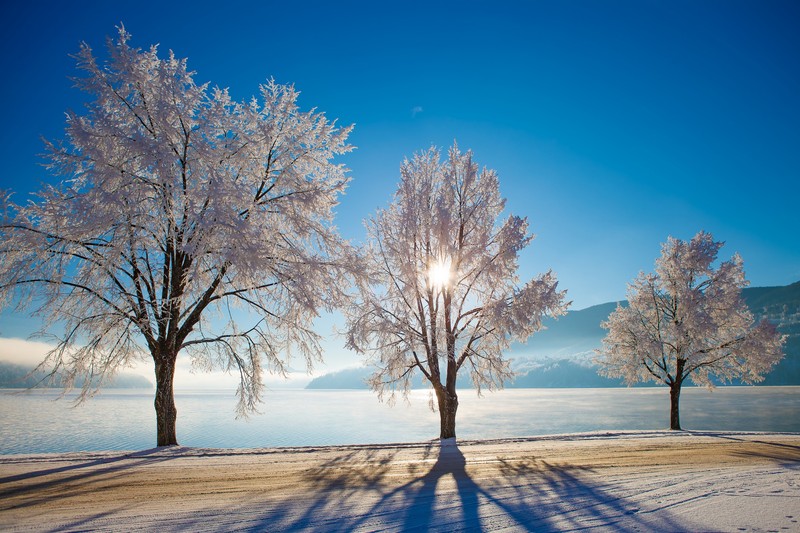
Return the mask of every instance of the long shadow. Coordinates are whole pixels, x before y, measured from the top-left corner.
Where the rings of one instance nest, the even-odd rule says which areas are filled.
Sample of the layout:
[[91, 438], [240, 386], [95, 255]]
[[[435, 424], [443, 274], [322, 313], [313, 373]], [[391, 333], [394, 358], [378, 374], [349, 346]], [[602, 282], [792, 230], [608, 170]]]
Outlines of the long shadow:
[[[136, 452], [123, 454], [123, 455], [99, 458], [91, 461], [75, 464], [66, 465], [61, 467], [34, 471], [0, 478], [0, 485], [7, 483], [60, 473], [68, 471], [94, 467], [103, 464], [109, 464], [124, 460], [133, 458], [146, 457], [162, 450], [158, 448], [154, 448]], [[30, 460], [25, 460], [25, 462], [30, 462]], [[65, 459], [59, 459], [60, 462]]]
[[723, 440], [760, 445], [762, 449], [752, 449], [734, 452], [734, 455], [752, 457], [757, 457], [774, 460], [784, 467], [794, 469], [800, 468], [800, 446], [791, 444], [775, 442], [759, 439], [750, 439], [742, 438], [726, 433], [692, 431], [691, 434], [701, 436], [715, 438]]
[[405, 499], [409, 501], [403, 520], [403, 529], [421, 528], [426, 530], [434, 522], [435, 514], [436, 490], [439, 483], [443, 478], [451, 476], [455, 481], [460, 497], [462, 514], [464, 523], [479, 526], [480, 522], [478, 511], [479, 504], [478, 499], [479, 488], [472, 480], [466, 471], [466, 459], [456, 445], [448, 445], [440, 448], [436, 462], [424, 476], [401, 487], [394, 492], [403, 491], [408, 494]]
[[79, 519], [72, 522], [57, 525], [48, 529], [41, 529], [49, 533], [60, 533], [66, 531], [83, 531], [87, 532], [96, 530], [97, 526], [96, 522], [108, 518], [113, 518], [116, 514], [124, 511], [126, 506], [119, 506], [119, 507]]
[[[40, 492], [46, 489], [64, 487], [74, 484], [84, 484], [90, 479], [114, 474], [118, 475], [124, 471], [138, 466], [144, 463], [154, 463], [166, 461], [172, 459], [174, 455], [165, 455], [163, 449], [154, 448], [137, 452], [99, 458], [94, 460], [4, 477], [0, 479], [0, 501], [7, 503], [9, 498]], [[24, 507], [34, 505], [38, 502], [46, 499], [50, 500], [68, 497], [71, 493], [65, 491], [51, 492], [46, 497], [15, 503], [13, 507]], [[67, 472], [76, 472], [71, 475], [63, 476], [36, 482], [26, 483], [26, 481], [49, 476], [55, 476]], [[18, 484], [10, 488], [10, 484]]]
[[[617, 531], [638, 531], [649, 529], [647, 523], [636, 515], [640, 511], [637, 505], [623, 497], [608, 492], [599, 485], [583, 479], [581, 474], [592, 472], [590, 468], [567, 465], [552, 465], [546, 462], [527, 459], [516, 462], [501, 460], [500, 471], [510, 496], [505, 496], [496, 489], [487, 494], [493, 503], [502, 509], [527, 531], [556, 531], [582, 529], [590, 527], [612, 527]], [[660, 518], [660, 526], [665, 530], [681, 530], [680, 525], [666, 515]]]
[[[800, 452], [800, 445], [772, 442], [763, 440], [745, 439], [730, 433], [724, 433], [709, 431], [696, 431], [692, 430], [686, 432], [691, 435], [702, 436], [721, 439], [722, 440], [729, 440], [739, 442], [748, 442], [762, 444], [795, 451]], [[791, 436], [796, 436], [797, 434], [792, 433]]]
[[305, 509], [297, 509], [296, 502], [288, 502], [271, 512], [264, 520], [253, 527], [251, 531], [266, 531], [273, 528], [267, 527], [277, 521], [286, 521], [290, 524], [287, 530], [321, 529], [328, 532], [349, 531], [353, 528], [339, 516], [331, 513], [330, 507], [342, 510], [347, 508], [349, 501], [357, 501], [360, 491], [380, 491], [396, 452], [385, 453], [385, 449], [374, 449], [352, 449], [306, 472], [305, 476], [314, 485], [315, 497]]
[[[252, 531], [275, 527], [290, 531], [321, 529], [334, 532], [376, 529], [376, 523], [383, 529], [408, 531], [449, 530], [480, 530], [491, 525], [525, 531], [556, 531], [594, 527], [611, 527], [618, 531], [638, 531], [651, 529], [653, 522], [637, 515], [639, 507], [625, 498], [613, 494], [582, 476], [588, 469], [566, 465], [556, 466], [530, 459], [494, 461], [487, 477], [476, 479], [471, 475], [468, 461], [456, 445], [430, 450], [438, 454], [435, 462], [427, 472], [393, 488], [388, 475], [392, 458], [387, 456], [375, 466], [362, 470], [345, 467], [349, 457], [338, 459], [309, 473], [314, 485], [313, 497], [303, 502], [287, 501], [265, 513]], [[659, 526], [665, 530], [682, 530], [683, 526], [665, 513], [659, 513]], [[440, 489], [440, 483], [453, 479], [456, 491]], [[488, 518], [492, 523], [482, 524], [482, 517]], [[372, 503], [365, 506], [364, 499]]]

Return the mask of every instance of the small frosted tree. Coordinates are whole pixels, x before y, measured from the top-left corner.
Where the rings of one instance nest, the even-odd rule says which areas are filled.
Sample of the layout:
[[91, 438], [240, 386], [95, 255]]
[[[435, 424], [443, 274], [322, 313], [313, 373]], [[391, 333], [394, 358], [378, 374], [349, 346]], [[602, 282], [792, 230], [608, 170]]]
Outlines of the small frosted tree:
[[391, 401], [399, 388], [406, 396], [418, 371], [433, 389], [440, 417], [440, 438], [455, 438], [457, 403], [456, 377], [464, 369], [478, 391], [500, 387], [514, 375], [503, 353], [513, 339], [524, 340], [542, 327], [542, 316], [565, 313], [564, 291], [558, 291], [555, 275], [550, 271], [521, 285], [517, 276], [519, 252], [532, 241], [526, 220], [512, 215], [500, 220], [506, 201], [500, 197], [498, 177], [493, 170], [479, 170], [470, 152], [462, 153], [454, 145], [445, 161], [440, 163], [440, 153], [434, 148], [402, 163], [400, 183], [392, 204], [367, 221], [368, 242], [363, 251], [364, 273], [357, 297], [348, 314], [348, 347], [369, 355], [368, 361], [377, 368], [369, 383], [382, 400], [387, 391]]
[[156, 46], [144, 51], [129, 46], [129, 34], [121, 27], [117, 41], [108, 40], [109, 60], [101, 66], [85, 43], [76, 59], [84, 75], [76, 84], [92, 97], [85, 115], [67, 114], [66, 142], [48, 145], [50, 170], [66, 178], [56, 186], [48, 186], [31, 202], [17, 206], [5, 192], [0, 210], [0, 305], [15, 305], [18, 310], [30, 308], [45, 321], [43, 332], [64, 331], [42, 365], [63, 377], [69, 387], [77, 376], [85, 376], [81, 399], [90, 394], [121, 369], [146, 356], [155, 362], [157, 445], [177, 445], [173, 380], [178, 354], [188, 354], [198, 367], [239, 372], [238, 413], [245, 414], [256, 408], [262, 389], [262, 369], [285, 374], [287, 349], [293, 346], [309, 366], [321, 356], [318, 336], [308, 327], [319, 308], [336, 303], [344, 269], [334, 260], [345, 248], [330, 224], [334, 208], [348, 181], [343, 167], [332, 163], [333, 157], [351, 149], [345, 142], [351, 128], [338, 128], [320, 113], [299, 111], [294, 88], [271, 81], [261, 86], [260, 97], [244, 103], [233, 101], [227, 91], [196, 84], [183, 59], [158, 57]]
[[713, 376], [725, 383], [735, 378], [749, 383], [758, 382], [783, 357], [782, 348], [784, 339], [766, 319], [756, 323], [741, 296], [741, 290], [748, 285], [744, 275], [741, 257], [737, 253], [729, 260], [714, 266], [723, 243], [714, 241], [711, 234], [700, 232], [689, 243], [670, 237], [662, 247], [661, 256], [657, 259], [655, 275], [642, 273], [628, 286], [628, 306], [619, 305], [602, 326], [609, 330], [596, 359], [602, 375], [623, 378], [628, 385], [648, 381], [662, 382], [670, 387], [670, 429], [680, 430], [679, 402], [682, 384], [689, 378], [697, 385], [713, 387]]

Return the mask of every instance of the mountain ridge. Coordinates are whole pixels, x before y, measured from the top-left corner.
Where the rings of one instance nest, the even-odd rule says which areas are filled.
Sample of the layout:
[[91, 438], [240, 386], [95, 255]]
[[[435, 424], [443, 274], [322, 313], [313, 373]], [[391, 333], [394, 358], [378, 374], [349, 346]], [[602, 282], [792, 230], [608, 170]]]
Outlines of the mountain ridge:
[[[599, 348], [606, 332], [600, 325], [619, 304], [626, 305], [624, 301], [608, 302], [573, 311], [557, 319], [549, 318], [544, 321], [546, 329], [536, 333], [525, 343], [512, 343], [508, 353], [517, 376], [514, 382], [505, 384], [509, 388], [546, 388], [613, 387], [624, 386], [623, 381], [599, 376], [592, 361], [594, 349]], [[742, 290], [743, 298], [758, 320], [766, 318], [775, 324], [780, 332], [786, 335], [785, 356], [759, 385], [800, 385], [800, 281], [785, 286], [749, 287]], [[313, 379], [305, 388], [314, 389], [368, 388], [364, 381], [372, 371], [367, 366], [332, 372]], [[459, 375], [458, 386], [471, 387], [468, 376]], [[415, 388], [427, 386], [418, 378], [414, 383]]]
[[[0, 361], [0, 388], [9, 389], [48, 388], [63, 388], [63, 383], [59, 376], [55, 376], [52, 382], [46, 381], [47, 373], [43, 371], [35, 371], [35, 366], [17, 364], [4, 361]], [[123, 373], [115, 376], [111, 383], [104, 385], [104, 388], [118, 388], [153, 389], [153, 383], [146, 378], [135, 374]], [[82, 387], [83, 379], [76, 379], [74, 386], [78, 388]]]

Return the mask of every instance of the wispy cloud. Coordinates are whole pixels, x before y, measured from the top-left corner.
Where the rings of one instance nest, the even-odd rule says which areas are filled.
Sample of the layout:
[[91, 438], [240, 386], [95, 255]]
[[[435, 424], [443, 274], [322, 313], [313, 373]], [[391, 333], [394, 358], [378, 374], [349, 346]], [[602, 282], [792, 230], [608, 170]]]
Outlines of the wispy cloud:
[[415, 118], [418, 114], [424, 112], [423, 107], [419, 106], [414, 106], [416, 107], [413, 107], [411, 112], [412, 118]]
[[0, 361], [24, 365], [35, 365], [41, 362], [49, 351], [55, 346], [44, 342], [33, 341], [17, 338], [0, 338]]
[[[235, 390], [238, 385], [238, 375], [218, 370], [207, 372], [193, 368], [190, 357], [180, 357], [176, 365], [175, 384], [176, 390], [193, 390], [198, 389], [221, 390]], [[0, 337], [0, 362], [5, 362], [27, 366], [34, 366], [42, 362], [49, 351], [53, 349], [54, 345], [48, 343], [17, 338], [8, 338]], [[289, 371], [287, 378], [267, 373], [263, 377], [267, 390], [291, 388], [298, 389], [305, 387], [313, 378], [303, 370]], [[152, 381], [154, 373], [152, 360], [145, 354], [142, 360], [133, 362], [132, 366], [122, 369], [121, 372], [140, 375]]]

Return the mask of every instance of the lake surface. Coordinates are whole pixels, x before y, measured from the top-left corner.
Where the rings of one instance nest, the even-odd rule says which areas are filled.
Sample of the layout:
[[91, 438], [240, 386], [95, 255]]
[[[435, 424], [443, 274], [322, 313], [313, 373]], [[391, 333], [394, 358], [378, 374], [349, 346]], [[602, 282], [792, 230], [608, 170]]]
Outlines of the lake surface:
[[[280, 390], [266, 392], [261, 414], [237, 421], [234, 414], [235, 398], [232, 391], [176, 392], [179, 443], [194, 447], [243, 448], [430, 441], [438, 436], [438, 415], [428, 408], [428, 391], [413, 391], [408, 405], [400, 398], [393, 407], [379, 402], [375, 394], [364, 390]], [[620, 389], [510, 389], [477, 397], [473, 390], [460, 391], [456, 431], [460, 439], [485, 439], [608, 430], [640, 430], [668, 428], [669, 396], [667, 387]], [[153, 391], [122, 391], [109, 389], [75, 408], [69, 397], [58, 400], [60, 390], [18, 391], [0, 390], [0, 454], [113, 450], [135, 450], [153, 448], [156, 440]], [[684, 429], [707, 430], [800, 432], [800, 387], [721, 387], [713, 390], [685, 388], [681, 398], [681, 419]]]

